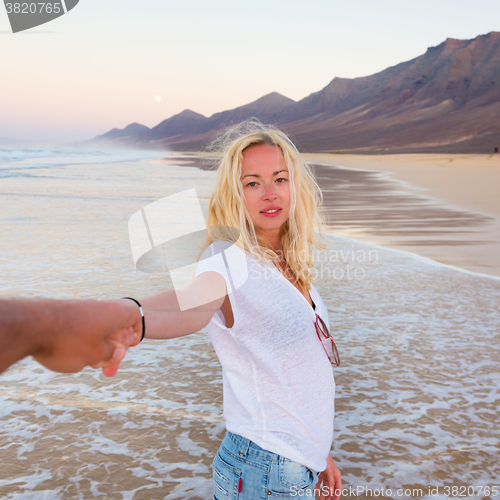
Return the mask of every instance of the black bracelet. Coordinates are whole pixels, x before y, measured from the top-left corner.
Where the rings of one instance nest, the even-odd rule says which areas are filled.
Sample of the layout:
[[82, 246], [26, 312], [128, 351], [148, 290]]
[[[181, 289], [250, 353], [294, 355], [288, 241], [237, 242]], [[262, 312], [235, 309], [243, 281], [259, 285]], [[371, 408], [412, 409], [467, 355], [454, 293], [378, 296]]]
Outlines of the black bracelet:
[[121, 297], [124, 299], [128, 299], [134, 301], [139, 307], [142, 318], [142, 332], [141, 343], [145, 336], [145, 319], [144, 312], [140, 303], [135, 299], [131, 297]]

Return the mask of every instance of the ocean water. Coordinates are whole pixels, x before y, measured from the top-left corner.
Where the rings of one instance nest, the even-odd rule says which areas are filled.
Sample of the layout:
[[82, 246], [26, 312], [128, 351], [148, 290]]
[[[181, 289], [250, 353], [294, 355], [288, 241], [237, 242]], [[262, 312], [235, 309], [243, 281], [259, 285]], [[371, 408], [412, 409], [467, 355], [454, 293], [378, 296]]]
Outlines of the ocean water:
[[[327, 236], [327, 250], [316, 254], [316, 285], [328, 308], [332, 332], [343, 364], [335, 370], [337, 389], [333, 456], [343, 475], [343, 484], [355, 498], [401, 498], [500, 498], [484, 488], [500, 484], [500, 438], [498, 430], [500, 391], [500, 279], [437, 263], [414, 254], [372, 245], [332, 234]], [[55, 374], [26, 358], [0, 376], [0, 497], [16, 499], [208, 499], [212, 496], [211, 463], [224, 433], [221, 368], [205, 330], [187, 337], [161, 341], [148, 340], [129, 352], [117, 375], [109, 379], [89, 368], [76, 375]], [[214, 181], [214, 172], [178, 165], [174, 154], [165, 162], [158, 152], [131, 151], [23, 150], [0, 149], [0, 296], [109, 299], [125, 296], [143, 297], [173, 288], [167, 275], [141, 273], [134, 268], [127, 230], [128, 218], [150, 202], [193, 187], [203, 203]]]

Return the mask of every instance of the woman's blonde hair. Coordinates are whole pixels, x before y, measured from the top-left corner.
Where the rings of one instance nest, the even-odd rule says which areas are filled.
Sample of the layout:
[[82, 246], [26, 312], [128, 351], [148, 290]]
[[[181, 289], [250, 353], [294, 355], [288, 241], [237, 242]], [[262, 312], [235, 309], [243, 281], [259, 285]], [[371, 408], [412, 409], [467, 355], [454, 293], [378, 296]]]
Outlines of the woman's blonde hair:
[[[323, 237], [325, 223], [317, 205], [322, 205], [323, 198], [312, 169], [304, 160], [288, 136], [276, 127], [262, 124], [255, 119], [248, 120], [230, 128], [222, 135], [213, 140], [208, 150], [219, 153], [216, 185], [208, 200], [208, 236], [200, 253], [218, 238], [216, 228], [221, 226], [238, 230], [239, 236], [235, 244], [259, 260], [273, 263], [279, 268], [283, 258], [293, 272], [302, 291], [308, 290], [312, 281], [311, 270], [313, 266], [313, 246], [323, 250], [327, 249], [314, 234], [315, 230]], [[280, 149], [289, 172], [290, 192], [290, 207], [289, 218], [281, 228], [282, 257], [272, 250], [266, 241], [256, 233], [246, 206], [241, 179], [243, 153], [250, 148], [262, 144], [267, 144]]]

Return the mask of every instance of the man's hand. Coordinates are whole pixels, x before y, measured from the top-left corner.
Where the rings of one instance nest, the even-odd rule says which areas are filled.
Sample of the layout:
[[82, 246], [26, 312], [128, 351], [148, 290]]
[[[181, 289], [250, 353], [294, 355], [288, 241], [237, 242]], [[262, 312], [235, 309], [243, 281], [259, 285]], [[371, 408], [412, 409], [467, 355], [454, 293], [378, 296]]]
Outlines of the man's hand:
[[[316, 487], [321, 492], [319, 500], [339, 500], [342, 491], [341, 474], [338, 468], [330, 455], [327, 456], [327, 467], [324, 471], [320, 473]], [[328, 491], [326, 495], [323, 494], [324, 491]], [[323, 482], [323, 487], [320, 486]]]
[[58, 314], [53, 311], [48, 310], [45, 315], [52, 319], [53, 328], [41, 335], [38, 347], [31, 353], [34, 359], [51, 370], [66, 373], [77, 372], [89, 365], [94, 367], [103, 369], [103, 374], [107, 376], [115, 375], [121, 362], [125, 356], [127, 349], [139, 343], [142, 333], [142, 319], [137, 305], [130, 301], [121, 300], [111, 301], [81, 300], [65, 300], [50, 304], [53, 308], [58, 307]]

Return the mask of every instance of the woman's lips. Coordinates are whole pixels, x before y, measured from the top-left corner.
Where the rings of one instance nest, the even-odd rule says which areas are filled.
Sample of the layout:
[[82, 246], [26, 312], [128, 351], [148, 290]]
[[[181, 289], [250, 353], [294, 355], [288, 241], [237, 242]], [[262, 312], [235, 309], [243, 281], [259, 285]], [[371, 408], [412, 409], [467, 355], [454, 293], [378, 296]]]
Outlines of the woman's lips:
[[268, 217], [275, 217], [277, 216], [281, 213], [281, 209], [279, 209], [275, 212], [270, 213], [260, 212], [260, 213], [265, 216]]

